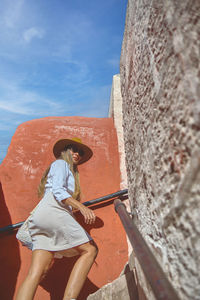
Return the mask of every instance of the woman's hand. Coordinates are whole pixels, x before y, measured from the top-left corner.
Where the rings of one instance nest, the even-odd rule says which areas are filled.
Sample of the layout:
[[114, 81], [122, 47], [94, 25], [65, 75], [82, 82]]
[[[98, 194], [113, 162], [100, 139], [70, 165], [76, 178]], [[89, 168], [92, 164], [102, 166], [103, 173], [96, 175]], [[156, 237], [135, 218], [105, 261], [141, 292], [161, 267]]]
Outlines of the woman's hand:
[[76, 209], [79, 210], [82, 215], [83, 215], [85, 223], [87, 224], [91, 224], [95, 222], [96, 217], [93, 211], [94, 210], [92, 210], [85, 206], [83, 204], [76, 200], [71, 197], [68, 198], [62, 201], [64, 204], [69, 205], [71, 205], [76, 211]]
[[85, 223], [88, 224], [93, 224], [95, 221], [96, 217], [93, 211], [94, 210], [92, 210], [87, 207], [83, 205], [79, 208], [79, 209], [84, 218]]

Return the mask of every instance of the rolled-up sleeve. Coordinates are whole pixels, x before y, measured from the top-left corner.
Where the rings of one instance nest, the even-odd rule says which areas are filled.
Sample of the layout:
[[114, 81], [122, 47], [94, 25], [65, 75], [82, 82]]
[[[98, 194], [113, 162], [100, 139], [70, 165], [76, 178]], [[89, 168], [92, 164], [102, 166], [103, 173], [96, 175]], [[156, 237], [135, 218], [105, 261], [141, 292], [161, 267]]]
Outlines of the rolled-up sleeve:
[[67, 198], [71, 197], [71, 195], [68, 191], [67, 189], [67, 185], [70, 174], [69, 168], [65, 161], [61, 160], [56, 160], [52, 165], [50, 171], [51, 180], [52, 184], [52, 192], [57, 201], [61, 202], [63, 200]]

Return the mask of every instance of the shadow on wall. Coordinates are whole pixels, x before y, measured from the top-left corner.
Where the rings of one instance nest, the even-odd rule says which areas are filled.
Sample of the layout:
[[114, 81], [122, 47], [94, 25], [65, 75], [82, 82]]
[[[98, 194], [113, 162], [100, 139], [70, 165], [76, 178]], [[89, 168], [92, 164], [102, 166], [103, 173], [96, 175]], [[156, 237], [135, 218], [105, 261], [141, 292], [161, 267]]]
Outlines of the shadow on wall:
[[[49, 271], [45, 278], [41, 283], [41, 285], [45, 290], [49, 292], [51, 300], [55, 300], [62, 299], [64, 292], [71, 270], [77, 259], [78, 258], [64, 258], [60, 259], [56, 259], [52, 267]], [[87, 279], [81, 292], [81, 294], [79, 298], [78, 296], [78, 300], [85, 300], [89, 294], [93, 293], [97, 291], [98, 287], [92, 283], [89, 279]]]
[[[0, 277], [0, 299], [9, 300], [13, 299], [18, 275], [21, 264], [19, 247], [18, 242], [16, 238], [16, 232], [12, 232], [8, 234], [1, 234], [0, 237], [1, 242], [0, 255], [0, 263], [2, 271]], [[54, 300], [62, 299], [67, 282], [72, 269], [77, 259], [77, 257], [73, 258], [68, 258], [56, 259], [52, 267], [44, 279], [41, 283], [41, 287], [45, 289], [50, 295], [49, 299]], [[1, 183], [0, 185], [0, 210], [1, 212], [0, 227], [3, 227], [13, 223], [12, 221], [6, 205], [3, 191]], [[85, 224], [83, 217], [78, 211], [75, 215], [77, 220], [85, 229], [89, 234], [92, 229], [96, 228], [100, 228], [104, 226], [104, 222], [101, 218], [97, 217], [95, 224]], [[94, 284], [87, 278], [80, 295], [77, 300], [84, 300], [91, 294], [96, 292], [99, 288]], [[109, 205], [113, 200], [106, 203], [95, 205], [92, 209], [101, 207]], [[30, 253], [31, 256], [31, 250]]]
[[[0, 299], [9, 300], [13, 299], [16, 285], [17, 278], [21, 263], [18, 243], [16, 237], [16, 233], [12, 233], [7, 234], [5, 233], [0, 236], [1, 245], [0, 250], [0, 263], [1, 267], [0, 280]], [[73, 258], [68, 258], [56, 259], [53, 266], [49, 271], [45, 278], [41, 283], [41, 285], [45, 290], [49, 292], [51, 300], [55, 300], [62, 299], [67, 282], [72, 269], [77, 259], [77, 257]], [[6, 205], [2, 187], [0, 183], [0, 208], [1, 214], [0, 227], [6, 226], [12, 223], [11, 218]], [[89, 279], [87, 279], [82, 290], [78, 300], [85, 300], [89, 294], [91, 294], [97, 291], [98, 287], [92, 283]], [[77, 212], [76, 216], [78, 220], [87, 231], [89, 234], [94, 225], [84, 225], [83, 217]], [[104, 223], [101, 219], [97, 217], [95, 228], [103, 227]]]
[[[20, 265], [20, 261], [19, 246], [15, 234], [11, 233], [8, 234], [4, 233], [0, 235], [0, 264], [1, 268], [0, 277], [0, 299], [9, 300], [13, 299], [14, 294], [16, 285], [17, 277], [19, 271]], [[3, 190], [1, 182], [0, 185], [0, 209], [1, 213], [0, 224], [0, 228], [11, 224], [12, 223], [10, 215], [8, 209], [6, 205]]]
[[[55, 261], [52, 267], [49, 271], [45, 278], [41, 283], [41, 285], [45, 290], [49, 292], [51, 300], [55, 300], [62, 299], [66, 285], [67, 285], [68, 279], [72, 269], [78, 257], [73, 257], [75, 258], [69, 258], [55, 259]], [[97, 291], [98, 287], [95, 285], [87, 278], [79, 297], [78, 296], [78, 300], [84, 300], [91, 294]], [[86, 225], [84, 222], [82, 215], [81, 216], [79, 212], [77, 213], [76, 214], [76, 218], [79, 223], [84, 227], [86, 231], [90, 234], [90, 230], [95, 227], [96, 228], [98, 228], [103, 227], [104, 223], [101, 219], [97, 217], [95, 224], [96, 225]]]

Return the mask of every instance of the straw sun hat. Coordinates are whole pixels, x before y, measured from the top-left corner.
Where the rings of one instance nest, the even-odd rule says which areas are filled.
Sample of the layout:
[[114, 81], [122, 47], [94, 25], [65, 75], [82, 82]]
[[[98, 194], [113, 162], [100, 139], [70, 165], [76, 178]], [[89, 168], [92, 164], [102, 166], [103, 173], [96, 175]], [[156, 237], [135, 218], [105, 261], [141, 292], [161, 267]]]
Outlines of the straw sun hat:
[[69, 145], [74, 145], [78, 147], [76, 148], [83, 150], [84, 154], [78, 164], [81, 164], [87, 161], [92, 157], [93, 153], [91, 149], [89, 147], [82, 143], [81, 139], [79, 138], [73, 138], [71, 139], [64, 139], [58, 140], [55, 144], [53, 148], [53, 152], [55, 157], [58, 158], [65, 147]]

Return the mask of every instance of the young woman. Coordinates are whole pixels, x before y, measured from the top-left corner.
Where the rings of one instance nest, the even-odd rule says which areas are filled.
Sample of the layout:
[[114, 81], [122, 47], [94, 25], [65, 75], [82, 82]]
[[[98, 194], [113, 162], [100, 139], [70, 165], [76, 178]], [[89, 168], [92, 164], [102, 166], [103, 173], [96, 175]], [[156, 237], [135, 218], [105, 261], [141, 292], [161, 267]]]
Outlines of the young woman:
[[84, 217], [85, 223], [90, 224], [95, 223], [95, 215], [93, 211], [79, 202], [80, 198], [80, 193], [79, 176], [77, 166], [89, 160], [93, 154], [91, 149], [82, 143], [80, 139], [76, 138], [74, 139], [64, 139], [60, 140], [54, 145], [53, 152], [56, 159], [45, 172], [41, 180], [38, 190], [43, 197], [39, 204], [33, 213], [29, 221], [29, 230], [32, 241], [32, 260], [28, 274], [18, 291], [16, 300], [32, 300], [34, 296], [39, 283], [53, 263], [53, 258], [59, 255], [66, 256], [72, 256], [79, 255], [79, 256], [72, 270], [64, 293], [63, 300], [72, 300], [77, 298], [86, 279], [88, 273], [97, 255], [97, 248], [91, 237], [80, 225], [73, 216], [72, 209], [79, 210]]

